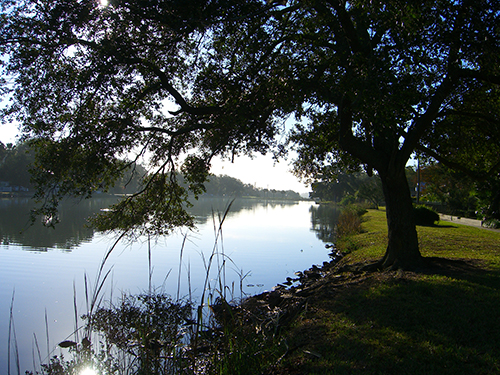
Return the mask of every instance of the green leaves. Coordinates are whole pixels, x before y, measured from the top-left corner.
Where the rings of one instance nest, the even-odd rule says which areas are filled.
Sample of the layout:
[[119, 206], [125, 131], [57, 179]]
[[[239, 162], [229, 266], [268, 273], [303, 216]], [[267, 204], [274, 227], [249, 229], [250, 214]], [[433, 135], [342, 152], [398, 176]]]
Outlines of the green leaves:
[[[86, 197], [97, 189], [106, 189], [122, 174], [125, 165], [117, 160], [148, 158], [149, 176], [144, 189], [117, 210], [125, 215], [114, 221], [109, 219], [102, 228], [130, 228], [151, 221], [180, 223], [190, 222], [180, 209], [186, 194], [171, 177], [180, 170], [194, 195], [202, 193], [211, 158], [219, 155], [230, 157], [243, 153], [264, 153], [285, 142], [285, 122], [294, 114], [299, 124], [286, 145], [295, 147], [299, 157], [295, 164], [297, 175], [316, 177], [341, 169], [352, 171], [363, 165], [383, 173], [395, 168], [401, 171], [417, 145], [434, 158], [452, 147], [451, 137], [457, 124], [472, 133], [487, 108], [498, 107], [497, 96], [487, 93], [498, 85], [499, 35], [495, 22], [500, 11], [496, 3], [484, 0], [471, 4], [467, 1], [375, 2], [362, 0], [349, 2], [307, 1], [288, 1], [285, 5], [267, 4], [259, 0], [243, 1], [115, 1], [103, 8], [95, 1], [31, 1], [2, 3], [0, 46], [5, 57], [4, 70], [13, 80], [2, 88], [11, 94], [12, 104], [3, 111], [5, 118], [20, 121], [27, 138], [39, 139], [34, 179], [40, 187], [37, 196], [48, 201], [67, 195]], [[481, 110], [475, 109], [480, 101], [473, 98], [477, 92], [483, 102]], [[484, 153], [489, 161], [497, 149]], [[488, 137], [473, 137], [484, 145]], [[175, 214], [166, 213], [173, 206]]]
[[126, 197], [114, 205], [110, 209], [95, 217], [91, 221], [97, 230], [103, 231], [120, 230], [134, 236], [147, 235], [165, 235], [180, 227], [194, 227], [194, 220], [186, 211], [187, 191], [176, 182], [175, 175], [160, 173], [149, 177], [144, 182], [144, 187], [142, 191], [134, 195]]

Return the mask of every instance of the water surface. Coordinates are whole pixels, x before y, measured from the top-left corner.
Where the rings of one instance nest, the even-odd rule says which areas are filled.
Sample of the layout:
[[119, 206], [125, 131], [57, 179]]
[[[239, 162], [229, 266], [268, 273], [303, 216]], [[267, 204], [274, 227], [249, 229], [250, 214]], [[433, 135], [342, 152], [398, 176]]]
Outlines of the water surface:
[[[268, 290], [295, 273], [328, 260], [328, 251], [323, 244], [333, 241], [332, 231], [338, 213], [310, 202], [264, 201], [238, 199], [234, 202], [218, 235], [219, 218], [229, 203], [230, 199], [200, 199], [191, 210], [198, 223], [196, 231], [182, 230], [168, 237], [157, 239], [140, 238], [134, 243], [120, 242], [112, 252], [103, 267], [103, 273], [110, 272], [102, 293], [105, 301], [125, 293], [140, 293], [152, 288], [164, 291], [174, 297], [199, 299], [203, 292], [208, 266], [211, 270], [207, 281], [210, 287], [217, 287], [219, 274], [227, 287], [223, 289], [228, 299], [236, 299]], [[110, 204], [110, 197], [84, 201], [79, 203], [67, 202], [60, 208], [60, 222], [54, 231], [39, 224], [28, 227], [28, 213], [32, 203], [27, 199], [0, 199], [0, 343], [0, 374], [7, 371], [7, 348], [11, 300], [14, 295], [13, 312], [14, 324], [11, 328], [11, 372], [15, 373], [13, 348], [14, 326], [21, 363], [21, 373], [32, 368], [33, 349], [36, 336], [43, 360], [47, 357], [46, 319], [48, 323], [49, 349], [69, 337], [75, 328], [74, 307], [74, 295], [79, 315], [87, 312], [85, 279], [87, 279], [87, 294], [93, 290], [104, 257], [114, 243], [115, 237], [96, 233], [84, 226], [87, 217]], [[50, 355], [60, 353], [58, 349]]]

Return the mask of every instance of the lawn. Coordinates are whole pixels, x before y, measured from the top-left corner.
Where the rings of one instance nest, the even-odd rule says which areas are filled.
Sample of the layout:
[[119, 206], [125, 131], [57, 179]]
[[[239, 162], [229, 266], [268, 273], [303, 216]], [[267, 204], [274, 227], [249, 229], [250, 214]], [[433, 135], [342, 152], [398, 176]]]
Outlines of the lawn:
[[[401, 271], [367, 272], [360, 265], [380, 259], [384, 253], [387, 241], [387, 226], [384, 210], [370, 210], [362, 217], [361, 232], [344, 236], [337, 244], [337, 248], [347, 253], [344, 257], [304, 271], [298, 283], [290, 280], [278, 290], [251, 297], [234, 305], [219, 298], [210, 307], [211, 315], [205, 317], [200, 305], [198, 323], [186, 322], [182, 329], [192, 326], [199, 328], [189, 344], [172, 341], [175, 345], [171, 351], [167, 341], [149, 339], [139, 346], [128, 336], [155, 337], [157, 333], [180, 327], [178, 323], [151, 323], [167, 318], [174, 307], [158, 296], [147, 296], [160, 303], [140, 305], [146, 310], [137, 310], [134, 303], [117, 309], [117, 313], [124, 313], [125, 320], [111, 324], [105, 319], [104, 329], [114, 333], [117, 327], [137, 327], [136, 321], [145, 321], [150, 333], [142, 335], [135, 328], [123, 337], [131, 346], [105, 355], [126, 368], [127, 362], [121, 359], [132, 353], [133, 361], [139, 360], [144, 371], [135, 373], [166, 373], [162, 370], [150, 371], [156, 364], [173, 366], [171, 373], [298, 375], [303, 374], [416, 374], [421, 375], [500, 374], [500, 232], [443, 222], [431, 227], [417, 227], [422, 255], [431, 260], [432, 267], [422, 269], [418, 272]], [[75, 349], [76, 358], [84, 362], [54, 358], [49, 374], [74, 374], [72, 369], [86, 363], [89, 350], [82, 342], [81, 349]], [[144, 319], [128, 319], [132, 312], [143, 312]], [[347, 223], [354, 223], [352, 215], [347, 215]], [[168, 356], [158, 354], [167, 349]], [[115, 317], [107, 311], [104, 317]], [[109, 368], [111, 362], [101, 362]], [[94, 325], [99, 322], [94, 314]]]
[[[435, 261], [440, 267], [437, 272], [354, 272], [347, 267], [340, 271], [331, 272], [319, 281], [291, 325], [282, 331], [281, 346], [287, 347], [277, 365], [269, 372], [276, 374], [500, 374], [500, 233], [446, 222], [433, 227], [418, 227], [422, 256], [439, 258]], [[371, 210], [364, 216], [363, 233], [343, 240], [352, 251], [343, 260], [344, 265], [378, 259], [384, 255], [387, 231], [384, 211]]]

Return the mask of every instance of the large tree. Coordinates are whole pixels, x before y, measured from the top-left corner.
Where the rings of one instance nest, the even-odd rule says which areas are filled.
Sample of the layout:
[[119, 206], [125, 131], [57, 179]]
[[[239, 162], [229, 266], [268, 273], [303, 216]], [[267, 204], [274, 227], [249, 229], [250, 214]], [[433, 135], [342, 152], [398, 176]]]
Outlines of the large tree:
[[[97, 223], [101, 229], [117, 228], [160, 233], [191, 222], [182, 205], [187, 193], [176, 183], [175, 170], [180, 168], [194, 193], [200, 193], [214, 155], [230, 156], [240, 153], [265, 152], [276, 145], [276, 135], [284, 130], [284, 121], [294, 114], [298, 124], [289, 139], [299, 155], [295, 165], [297, 173], [304, 176], [324, 176], [332, 170], [356, 170], [362, 165], [370, 174], [375, 169], [382, 181], [387, 210], [388, 228], [388, 248], [379, 265], [385, 267], [414, 267], [422, 264], [405, 170], [406, 163], [416, 148], [436, 159], [450, 157], [449, 147], [440, 147], [440, 142], [449, 139], [459, 118], [464, 129], [480, 128], [486, 118], [497, 121], [500, 47], [499, 17], [500, 5], [494, 0], [390, 1], [255, 1], [194, 0], [186, 1], [112, 1], [105, 7], [94, 1], [3, 1], [2, 6], [0, 46], [6, 72], [11, 82], [13, 104], [5, 111], [21, 123], [26, 136], [38, 139], [39, 149], [35, 178], [40, 187], [38, 194], [50, 212], [62, 194], [90, 195], [94, 189], [109, 186], [125, 167], [115, 156], [133, 151], [150, 157], [152, 170], [142, 190], [120, 203]], [[488, 162], [488, 173], [499, 173], [498, 153], [487, 151], [492, 139], [487, 133], [473, 133]], [[169, 111], [165, 108], [168, 101], [176, 105]]]

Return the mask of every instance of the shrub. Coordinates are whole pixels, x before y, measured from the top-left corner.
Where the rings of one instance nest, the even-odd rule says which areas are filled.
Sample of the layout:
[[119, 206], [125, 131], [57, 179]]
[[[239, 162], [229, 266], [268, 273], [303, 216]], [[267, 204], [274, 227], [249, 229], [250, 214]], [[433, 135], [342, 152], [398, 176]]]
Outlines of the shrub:
[[482, 224], [485, 227], [495, 229], [499, 229], [500, 227], [500, 220], [492, 218], [490, 219], [485, 219]]
[[364, 208], [357, 205], [350, 205], [343, 209], [339, 216], [337, 224], [337, 238], [340, 238], [359, 233], [361, 232], [362, 215], [368, 212]]
[[435, 224], [435, 222], [440, 220], [439, 214], [433, 210], [428, 207], [421, 205], [419, 206], [415, 206], [413, 210], [415, 223], [418, 225], [425, 226], [431, 226]]
[[352, 212], [356, 215], [361, 218], [363, 215], [367, 213], [367, 208], [365, 204], [352, 204], [346, 207], [345, 207], [343, 211], [348, 211]]
[[345, 206], [349, 206], [354, 204], [356, 199], [355, 198], [355, 197], [351, 195], [347, 195], [343, 197], [340, 203], [340, 205]]

